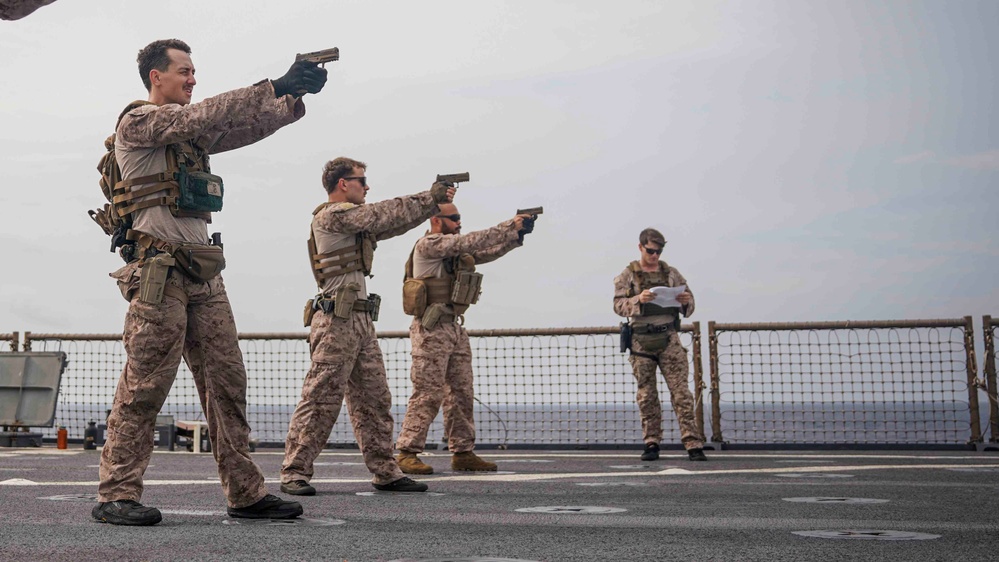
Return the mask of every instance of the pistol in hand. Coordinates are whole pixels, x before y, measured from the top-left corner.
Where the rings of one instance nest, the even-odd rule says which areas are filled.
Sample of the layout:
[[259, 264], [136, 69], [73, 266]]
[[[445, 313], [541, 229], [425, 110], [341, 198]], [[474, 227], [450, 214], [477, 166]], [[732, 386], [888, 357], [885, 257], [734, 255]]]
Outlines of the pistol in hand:
[[302, 53], [296, 55], [295, 62], [304, 61], [316, 63], [323, 66], [328, 62], [334, 62], [339, 60], [339, 51], [337, 47], [302, 54]]
[[443, 183], [451, 187], [458, 187], [457, 184], [461, 182], [465, 182], [470, 181], [470, 175], [467, 171], [463, 173], [445, 174], [438, 174], [436, 181], [439, 183]]

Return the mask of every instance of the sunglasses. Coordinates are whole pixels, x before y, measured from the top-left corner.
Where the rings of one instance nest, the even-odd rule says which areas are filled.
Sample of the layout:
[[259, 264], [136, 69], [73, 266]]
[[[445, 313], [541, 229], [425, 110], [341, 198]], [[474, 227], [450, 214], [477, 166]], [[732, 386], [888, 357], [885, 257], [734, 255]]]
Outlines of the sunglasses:
[[663, 250], [662, 248], [658, 249], [655, 249], [643, 246], [644, 249], [647, 254], [652, 255], [661, 255]]
[[450, 215], [437, 215], [437, 217], [441, 218], [445, 218], [451, 221], [452, 222], [458, 222], [462, 219], [460, 214], [452, 214]]
[[350, 177], [347, 177], [341, 178], [346, 181], [355, 180], [359, 180], [360, 183], [362, 187], [366, 187], [366, 176], [354, 176]]

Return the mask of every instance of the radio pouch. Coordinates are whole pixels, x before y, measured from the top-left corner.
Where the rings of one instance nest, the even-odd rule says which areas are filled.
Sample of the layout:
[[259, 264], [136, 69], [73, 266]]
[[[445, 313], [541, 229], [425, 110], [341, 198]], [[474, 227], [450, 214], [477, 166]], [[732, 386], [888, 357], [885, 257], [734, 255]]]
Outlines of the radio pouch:
[[198, 171], [188, 172], [186, 165], [181, 164], [177, 177], [180, 188], [177, 203], [178, 208], [186, 211], [209, 212], [216, 212], [222, 210], [224, 189], [222, 177], [206, 172]]
[[371, 318], [373, 322], [378, 320], [379, 313], [380, 309], [381, 297], [376, 294], [370, 293], [367, 299], [369, 303], [369, 311]]

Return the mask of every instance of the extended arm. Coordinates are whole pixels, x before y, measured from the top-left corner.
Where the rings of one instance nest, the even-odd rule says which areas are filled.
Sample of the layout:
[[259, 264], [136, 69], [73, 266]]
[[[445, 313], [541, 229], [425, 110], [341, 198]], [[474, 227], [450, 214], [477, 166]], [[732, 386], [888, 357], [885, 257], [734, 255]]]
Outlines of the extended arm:
[[[193, 139], [216, 138], [220, 135], [233, 136], [232, 140], [222, 139], [211, 152], [218, 152], [244, 145], [259, 139], [262, 129], [267, 128], [266, 136], [281, 126], [295, 121], [304, 115], [304, 106], [299, 107], [300, 101], [289, 104], [288, 97], [275, 99], [273, 89], [269, 81], [263, 81], [255, 85], [226, 92], [189, 105], [168, 104], [161, 106], [145, 105], [133, 110], [123, 117], [119, 125], [116, 143], [123, 148], [144, 148], [161, 146]], [[210, 146], [213, 142], [202, 142], [202, 146]], [[258, 134], [256, 139], [250, 140], [253, 134]]]
[[[458, 234], [446, 235], [433, 235], [422, 238], [416, 245], [416, 252], [429, 259], [434, 259], [454, 257], [464, 254], [472, 254], [476, 259], [476, 263], [483, 263], [490, 260], [486, 251], [499, 246], [517, 242], [517, 230], [513, 221], [506, 221], [496, 226], [462, 235]], [[495, 259], [506, 253], [508, 249], [490, 259]], [[480, 255], [488, 259], [480, 261]]]
[[401, 229], [408, 225], [413, 228], [437, 212], [438, 206], [429, 190], [418, 194], [362, 205], [343, 212], [324, 212], [317, 215], [317, 225], [331, 232], [347, 233], [368, 232], [374, 235], [380, 240], [403, 233]]

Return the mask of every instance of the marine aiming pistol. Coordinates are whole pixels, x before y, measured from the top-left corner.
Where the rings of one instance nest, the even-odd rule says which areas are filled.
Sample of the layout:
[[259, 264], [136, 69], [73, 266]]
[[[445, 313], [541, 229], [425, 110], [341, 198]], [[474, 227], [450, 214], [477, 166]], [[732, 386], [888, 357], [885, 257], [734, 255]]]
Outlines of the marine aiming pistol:
[[312, 52], [301, 54], [297, 54], [295, 58], [296, 62], [301, 61], [306, 61], [320, 64], [324, 67], [325, 63], [337, 61], [339, 60], [339, 51], [337, 47], [333, 47], [333, 48]]
[[466, 182], [470, 180], [470, 176], [468, 172], [463, 173], [447, 174], [438, 174], [436, 181], [439, 183], [443, 183], [452, 187], [458, 187], [455, 185], [461, 182]]
[[540, 206], [538, 207], [523, 209], [518, 209], [516, 213], [518, 215], [529, 215], [536, 219], [538, 215], [543, 214], [543, 207]]

